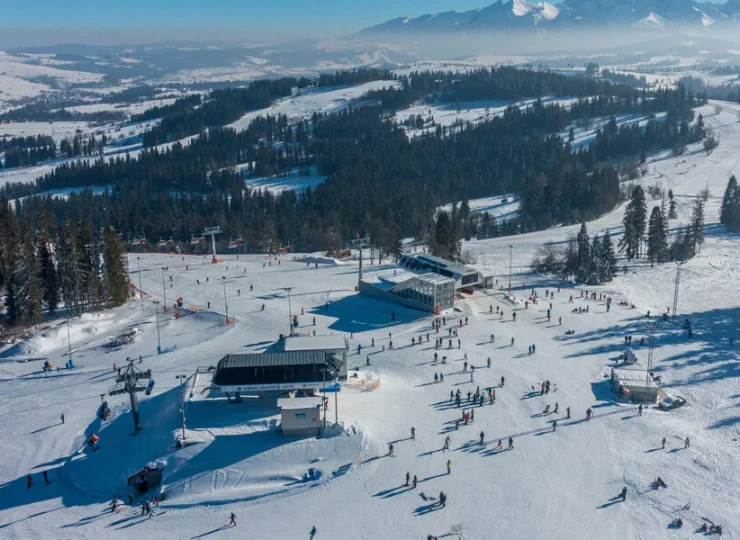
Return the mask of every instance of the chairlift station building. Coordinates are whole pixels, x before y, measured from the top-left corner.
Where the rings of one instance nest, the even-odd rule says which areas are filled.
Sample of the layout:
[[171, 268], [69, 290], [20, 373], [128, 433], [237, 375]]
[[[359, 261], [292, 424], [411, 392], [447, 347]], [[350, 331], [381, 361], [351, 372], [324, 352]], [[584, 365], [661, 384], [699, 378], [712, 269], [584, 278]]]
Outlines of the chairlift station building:
[[415, 309], [432, 312], [441, 311], [453, 308], [456, 292], [475, 288], [490, 288], [493, 284], [493, 278], [484, 276], [481, 272], [471, 267], [428, 254], [405, 254], [399, 260], [399, 268], [361, 280], [359, 286], [360, 293], [383, 300], [394, 302]]
[[224, 356], [218, 363], [213, 378], [212, 385], [227, 394], [260, 394], [268, 392], [285, 392], [299, 390], [315, 390], [335, 385], [339, 376], [340, 363], [334, 354], [321, 351], [295, 351], [291, 352], [270, 353], [232, 354]]

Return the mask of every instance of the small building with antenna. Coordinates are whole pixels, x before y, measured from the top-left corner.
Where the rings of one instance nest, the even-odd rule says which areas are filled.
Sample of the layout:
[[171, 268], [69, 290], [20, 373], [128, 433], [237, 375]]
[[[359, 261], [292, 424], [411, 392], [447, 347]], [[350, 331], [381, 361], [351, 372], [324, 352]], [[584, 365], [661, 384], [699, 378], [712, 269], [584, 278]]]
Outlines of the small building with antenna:
[[665, 394], [655, 380], [650, 372], [646, 369], [635, 366], [630, 367], [616, 368], [611, 369], [611, 374], [610, 381], [614, 390], [617, 395], [624, 397], [634, 402], [643, 402], [656, 403], [660, 397], [662, 400]]

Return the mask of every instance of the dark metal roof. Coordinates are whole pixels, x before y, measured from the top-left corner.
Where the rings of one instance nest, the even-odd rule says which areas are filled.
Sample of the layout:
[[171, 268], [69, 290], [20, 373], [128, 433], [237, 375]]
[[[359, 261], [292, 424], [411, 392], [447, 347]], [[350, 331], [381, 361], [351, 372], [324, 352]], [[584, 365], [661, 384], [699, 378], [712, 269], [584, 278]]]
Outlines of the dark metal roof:
[[292, 352], [269, 353], [262, 354], [258, 353], [246, 354], [230, 354], [223, 357], [219, 362], [217, 367], [217, 371], [233, 368], [258, 367], [273, 367], [306, 365], [325, 364], [329, 362], [328, 354], [323, 351], [290, 351]]
[[447, 271], [463, 275], [467, 275], [475, 273], [478, 273], [478, 271], [468, 266], [462, 264], [429, 254], [409, 254], [402, 256], [408, 260], [415, 260], [416, 262], [429, 268], [435, 268], [449, 270]]

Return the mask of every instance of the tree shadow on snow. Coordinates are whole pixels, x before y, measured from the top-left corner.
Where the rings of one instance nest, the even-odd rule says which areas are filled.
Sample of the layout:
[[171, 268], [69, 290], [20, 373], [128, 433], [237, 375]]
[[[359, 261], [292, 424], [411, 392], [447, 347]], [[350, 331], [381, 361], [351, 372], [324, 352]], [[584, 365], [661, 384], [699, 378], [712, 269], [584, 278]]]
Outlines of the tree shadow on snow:
[[[356, 333], [380, 329], [389, 330], [396, 326], [416, 322], [427, 318], [431, 315], [426, 312], [409, 308], [358, 294], [354, 294], [330, 303], [328, 311], [324, 306], [319, 306], [308, 312], [314, 315], [322, 315], [337, 319], [329, 325], [329, 329], [336, 331]], [[397, 320], [392, 320], [392, 315], [395, 311]]]
[[[727, 380], [740, 377], [740, 347], [731, 348], [728, 340], [737, 338], [737, 322], [740, 318], [740, 307], [735, 307], [690, 313], [680, 313], [677, 323], [665, 322], [656, 333], [654, 371], [658, 373], [665, 371], [674, 376], [677, 369], [690, 368], [686, 377], [662, 381], [666, 387], [681, 387], [719, 380]], [[631, 334], [636, 339], [647, 334], [644, 321], [656, 321], [655, 317], [649, 319], [643, 316], [638, 316], [607, 329], [600, 329], [577, 335], [571, 340], [575, 343], [589, 343], [602, 342], [605, 338], [613, 338], [613, 343], [596, 345], [589, 349], [570, 355], [571, 358], [604, 354], [617, 355], [625, 350], [624, 335]], [[683, 326], [683, 319], [689, 319], [692, 324], [693, 337], [689, 338]], [[647, 344], [643, 347], [633, 344], [632, 348], [636, 350], [638, 357], [647, 355]], [[667, 354], [662, 351], [669, 346], [683, 346], [677, 353]]]

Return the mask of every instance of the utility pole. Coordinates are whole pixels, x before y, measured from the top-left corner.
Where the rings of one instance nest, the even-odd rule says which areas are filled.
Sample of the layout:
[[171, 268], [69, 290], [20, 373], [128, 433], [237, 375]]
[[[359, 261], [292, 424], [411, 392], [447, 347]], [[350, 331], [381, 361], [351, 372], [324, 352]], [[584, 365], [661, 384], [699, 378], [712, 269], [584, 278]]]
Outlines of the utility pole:
[[674, 295], [673, 307], [672, 312], [672, 321], [675, 323], [677, 319], [677, 308], [679, 296], [679, 290], [681, 271], [681, 267], [687, 261], [675, 261], [677, 267], [675, 284]]
[[140, 299], [143, 299], [143, 292], [141, 274], [140, 262], [140, 258], [141, 257], [137, 256], [137, 263], [139, 278], [140, 295]]
[[225, 312], [226, 322], [227, 326], [229, 324], [228, 311], [227, 299], [226, 295], [225, 282], [226, 277], [222, 275], [222, 279], [224, 296]]
[[280, 289], [283, 290], [287, 292], [288, 299], [289, 305], [289, 334], [287, 335], [292, 335], [293, 323], [292, 317], [291, 296], [291, 292], [294, 287], [285, 287]]
[[166, 293], [165, 274], [166, 268], [162, 266], [162, 272], [163, 272], [162, 276], [163, 282], [163, 301], [164, 311], [166, 312], [167, 310]]
[[184, 388], [183, 384], [187, 377], [186, 375], [177, 375], [176, 378], [180, 380], [181, 398], [181, 405], [180, 409], [181, 415], [181, 425], [182, 433], [181, 440], [186, 440], [186, 428], [185, 407]]
[[363, 248], [369, 244], [370, 239], [367, 237], [360, 238], [358, 233], [358, 238], [352, 241], [353, 246], [359, 249], [359, 263], [358, 282], [358, 286], [363, 277]]
[[157, 337], [158, 341], [157, 350], [157, 354], [162, 354], [161, 349], [160, 329], [159, 318], [159, 308], [158, 310], [159, 301], [155, 300], [152, 302], [154, 303], [156, 307], [155, 312], [156, 310], [156, 317]]
[[[151, 379], [151, 370], [143, 371], [134, 366], [135, 361], [127, 357], [128, 365], [122, 369], [121, 373], [116, 379], [116, 385], [109, 389], [109, 396], [113, 396], [126, 393], [129, 394], [134, 425], [134, 434], [138, 433], [141, 429], [141, 424], [139, 410], [138, 393], [146, 391], [146, 385], [142, 381], [147, 379]], [[141, 356], [138, 362], [142, 362]]]
[[512, 294], [512, 263], [513, 251], [513, 247], [512, 245], [508, 245], [510, 252], [509, 276], [509, 282], [508, 284], [509, 294]]

